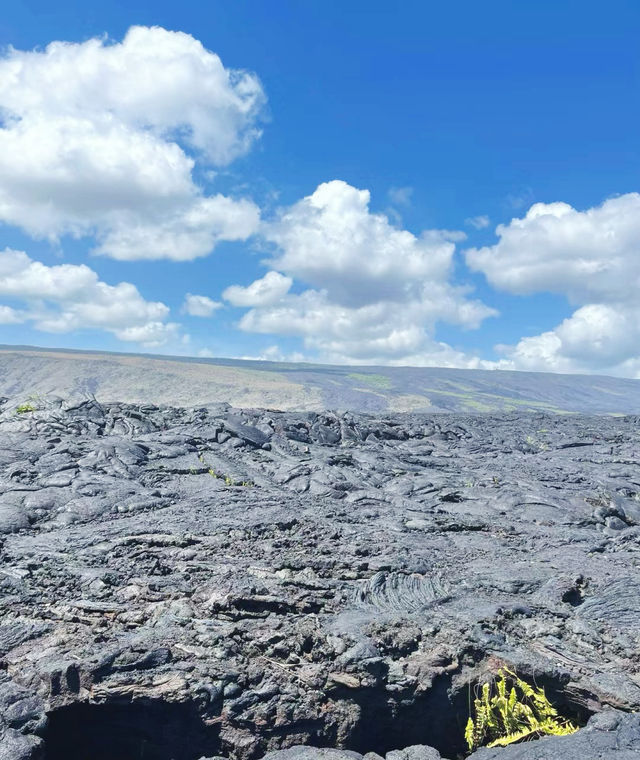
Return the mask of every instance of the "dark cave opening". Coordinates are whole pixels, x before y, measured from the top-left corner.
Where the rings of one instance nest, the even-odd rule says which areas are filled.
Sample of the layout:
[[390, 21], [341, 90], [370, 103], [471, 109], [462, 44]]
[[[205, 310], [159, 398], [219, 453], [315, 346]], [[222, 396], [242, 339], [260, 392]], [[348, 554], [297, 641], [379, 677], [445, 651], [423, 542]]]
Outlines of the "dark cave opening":
[[[250, 750], [245, 746], [234, 747], [220, 741], [220, 723], [204, 721], [195, 703], [174, 703], [154, 700], [100, 704], [76, 703], [50, 712], [44, 760], [195, 760], [221, 754], [243, 759], [259, 757], [269, 749], [290, 746], [290, 732], [300, 733], [300, 724], [276, 731], [280, 738], [274, 746], [275, 730], [267, 725], [257, 732], [263, 738]], [[316, 725], [307, 740], [310, 745], [322, 747], [338, 747], [362, 753], [373, 752], [383, 756], [390, 751], [420, 744], [435, 747], [446, 760], [457, 760], [468, 755], [464, 731], [478, 684], [454, 687], [450, 673], [435, 679], [431, 688], [423, 693], [393, 693], [381, 688], [355, 690], [342, 687], [332, 692], [330, 699], [333, 703], [347, 702], [359, 706], [359, 718], [347, 731], [333, 720]], [[545, 675], [528, 681], [545, 687], [547, 695], [562, 715], [583, 726], [591, 715], [580, 695], [565, 690], [565, 686], [559, 679]]]
[[197, 760], [202, 757], [210, 757], [220, 753], [219, 726], [205, 724], [194, 703], [173, 703], [156, 700], [118, 702], [103, 704], [75, 703], [50, 712], [45, 744], [44, 760]]
[[419, 695], [410, 694], [405, 697], [392, 695], [383, 690], [370, 690], [359, 693], [354, 699], [360, 705], [361, 717], [354, 729], [345, 748], [361, 753], [374, 752], [383, 756], [389, 751], [413, 745], [427, 745], [436, 748], [444, 758], [456, 759], [466, 754], [464, 730], [469, 713], [467, 691], [451, 692], [451, 677], [443, 676], [435, 680], [429, 691]]

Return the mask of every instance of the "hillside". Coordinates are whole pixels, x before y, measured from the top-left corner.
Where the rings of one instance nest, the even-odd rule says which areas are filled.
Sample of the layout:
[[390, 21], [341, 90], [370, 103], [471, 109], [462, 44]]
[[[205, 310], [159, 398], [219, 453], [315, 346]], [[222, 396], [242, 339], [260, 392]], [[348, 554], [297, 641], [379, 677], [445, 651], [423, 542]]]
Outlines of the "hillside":
[[521, 411], [541, 411], [553, 413], [640, 414], [640, 381], [598, 376], [435, 368], [330, 366], [221, 359], [211, 359], [108, 353], [0, 345], [0, 395], [25, 399], [31, 395], [53, 395], [82, 398], [93, 395], [99, 400], [189, 406], [227, 402], [234, 406], [317, 411], [325, 408], [375, 412], [443, 411], [473, 413]]

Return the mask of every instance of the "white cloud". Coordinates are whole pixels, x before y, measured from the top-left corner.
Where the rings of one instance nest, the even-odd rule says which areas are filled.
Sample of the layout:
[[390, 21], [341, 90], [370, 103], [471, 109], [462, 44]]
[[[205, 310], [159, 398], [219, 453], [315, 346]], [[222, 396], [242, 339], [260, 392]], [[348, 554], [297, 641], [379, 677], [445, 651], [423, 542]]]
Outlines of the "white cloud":
[[[452, 239], [461, 239], [458, 232], [430, 230], [417, 237], [409, 231], [395, 228], [386, 216], [369, 212], [369, 194], [338, 180], [320, 185], [313, 194], [281, 212], [275, 221], [263, 225], [262, 234], [277, 247], [271, 259], [265, 262], [276, 269], [246, 288], [233, 286], [225, 291], [224, 297], [236, 305], [252, 307], [239, 321], [242, 330], [267, 334], [300, 336], [306, 348], [325, 361], [371, 363], [434, 363], [475, 365], [475, 360], [434, 341], [435, 324], [442, 321], [472, 329], [495, 312], [478, 301], [469, 298], [469, 289], [451, 284], [455, 245]], [[289, 293], [294, 279], [310, 287], [298, 294]]]
[[341, 180], [321, 184], [314, 193], [285, 210], [277, 221], [264, 228], [263, 234], [282, 250], [269, 263], [273, 267], [315, 287], [329, 290], [333, 299], [344, 305], [357, 306], [381, 300], [404, 301], [411, 291], [419, 290], [424, 282], [442, 282], [450, 276], [455, 246], [450, 242], [451, 232], [429, 231], [419, 238], [408, 231], [395, 228], [384, 214], [374, 214], [369, 211], [370, 191], [356, 189]]
[[134, 26], [129, 30], [121, 43], [111, 44], [105, 39], [92, 39], [82, 43], [53, 42], [43, 51], [24, 52], [11, 49], [0, 69], [0, 95], [4, 108], [19, 118], [35, 114], [55, 113], [72, 118], [102, 122], [107, 116], [134, 129], [148, 129], [159, 135], [173, 137], [180, 132], [192, 147], [206, 154], [214, 164], [226, 164], [245, 152], [259, 135], [255, 120], [264, 101], [264, 94], [256, 76], [247, 72], [225, 69], [219, 57], [203, 47], [201, 43], [190, 35], [157, 27]]
[[222, 304], [213, 300], [206, 296], [198, 295], [187, 293], [185, 299], [182, 309], [183, 312], [191, 316], [204, 317], [210, 317], [217, 309], [221, 308]]
[[195, 163], [225, 165], [248, 149], [259, 133], [256, 122], [264, 97], [259, 81], [252, 74], [225, 69], [219, 58], [191, 36], [156, 28], [132, 27], [121, 43], [110, 44], [104, 39], [94, 39], [81, 44], [54, 42], [43, 51], [24, 52], [11, 49], [0, 61], [0, 220], [19, 226], [33, 236], [56, 239], [65, 234], [98, 236], [100, 253], [122, 259], [151, 258], [187, 259], [207, 255], [219, 240], [246, 239], [257, 227], [258, 209], [248, 201], [237, 202], [221, 196], [206, 199], [191, 177]]
[[506, 356], [497, 363], [498, 368], [566, 372], [600, 373], [640, 378], [640, 307], [623, 304], [610, 305], [602, 304], [588, 304], [578, 309], [554, 329], [535, 336], [523, 338], [514, 346], [501, 346], [497, 348]]
[[24, 317], [16, 310], [11, 307], [4, 305], [0, 305], [0, 324], [16, 324], [24, 322]]
[[487, 228], [490, 224], [490, 218], [486, 215], [478, 215], [480, 216], [470, 217], [465, 220], [465, 224], [473, 227], [478, 230]]
[[245, 240], [256, 231], [259, 221], [259, 210], [252, 202], [245, 200], [236, 201], [221, 195], [198, 199], [183, 209], [176, 209], [173, 214], [164, 219], [150, 220], [141, 219], [127, 212], [121, 214], [101, 240], [96, 252], [120, 260], [145, 259], [171, 259], [175, 261], [185, 261], [207, 255], [218, 242]]
[[148, 345], [159, 345], [176, 336], [180, 327], [174, 323], [168, 323], [169, 309], [164, 303], [146, 301], [132, 283], [122, 282], [114, 286], [101, 282], [96, 273], [85, 265], [64, 264], [51, 266], [33, 260], [24, 252], [5, 249], [0, 255], [0, 295], [22, 300], [28, 308], [19, 315], [21, 321], [32, 321], [37, 330], [62, 333], [89, 328], [106, 330], [121, 340], [138, 342]]
[[579, 303], [636, 298], [640, 284], [640, 193], [631, 193], [604, 201], [602, 205], [580, 212], [565, 203], [533, 204], [525, 217], [497, 227], [499, 242], [495, 245], [466, 251], [466, 260], [470, 267], [484, 273], [492, 285], [516, 294], [526, 294], [538, 291], [552, 291], [566, 294], [573, 302]]
[[[241, 318], [240, 327], [246, 331], [278, 335], [293, 335], [303, 338], [305, 347], [318, 355], [324, 361], [335, 363], [440, 365], [445, 366], [480, 366], [474, 359], [433, 340], [434, 305], [430, 303], [412, 302], [402, 307], [390, 302], [379, 302], [355, 308], [332, 303], [325, 292], [308, 290], [299, 295], [286, 296], [277, 306], [250, 310]], [[456, 313], [460, 306], [451, 301], [451, 321], [461, 316]], [[487, 315], [480, 307], [474, 317], [478, 321]]]
[[640, 193], [630, 193], [606, 201], [599, 206], [579, 212], [566, 203], [534, 204], [524, 217], [497, 228], [498, 244], [466, 251], [467, 262], [472, 268], [483, 272], [492, 285], [512, 293], [523, 294], [546, 291], [564, 294], [577, 308], [572, 315], [553, 329], [536, 336], [523, 338], [517, 345], [500, 347], [506, 357], [498, 365], [507, 368], [565, 371], [604, 372], [610, 374], [640, 376], [640, 309], [638, 297], [640, 290]]
[[179, 329], [179, 325], [174, 323], [148, 322], [142, 325], [133, 326], [114, 331], [114, 334], [121, 340], [126, 341], [137, 342], [147, 347], [151, 347], [164, 345], [168, 341], [178, 337]]
[[223, 294], [223, 298], [236, 306], [245, 307], [268, 306], [278, 302], [290, 289], [293, 283], [292, 278], [283, 275], [275, 271], [269, 271], [265, 276], [255, 281], [246, 287], [236, 285], [228, 287]]
[[297, 352], [284, 353], [277, 345], [271, 345], [258, 354], [252, 355], [245, 355], [237, 357], [244, 360], [296, 363], [305, 362], [306, 359], [303, 353]]

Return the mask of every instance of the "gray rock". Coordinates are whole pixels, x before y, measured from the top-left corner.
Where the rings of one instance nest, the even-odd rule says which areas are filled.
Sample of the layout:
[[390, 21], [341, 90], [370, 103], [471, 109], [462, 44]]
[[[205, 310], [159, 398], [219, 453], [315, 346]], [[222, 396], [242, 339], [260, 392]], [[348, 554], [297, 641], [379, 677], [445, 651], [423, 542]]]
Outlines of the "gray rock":
[[44, 760], [44, 743], [40, 738], [32, 736], [26, 736], [12, 729], [7, 729], [0, 734], [0, 760]]
[[[56, 399], [27, 415], [16, 415], [13, 402], [0, 403], [0, 743], [4, 756], [33, 760], [47, 743], [55, 758], [80, 749], [87, 756], [109, 736], [122, 742], [121, 755], [145, 742], [180, 760], [217, 757], [253, 760], [278, 749], [337, 760], [345, 753], [309, 746], [342, 747], [395, 760], [453, 758], [465, 751], [463, 729], [476, 686], [506, 664], [531, 682], [544, 685], [551, 700], [581, 723], [608, 707], [639, 711], [640, 589], [636, 570], [640, 537], [634, 510], [640, 496], [640, 419], [532, 414], [469, 415], [314, 412], [300, 413], [221, 407], [188, 409], [124, 403], [69, 403]], [[503, 750], [504, 757], [543, 759], [551, 746], [583, 752], [588, 743], [618, 760], [636, 752], [637, 725], [622, 714], [596, 715], [574, 738], [544, 740]]]
[[329, 748], [319, 748], [308, 746], [295, 746], [288, 749], [268, 753], [264, 756], [264, 760], [362, 760], [362, 755], [356, 752]]
[[433, 748], [423, 745], [413, 745], [400, 750], [395, 750], [386, 754], [386, 760], [442, 760], [439, 752]]

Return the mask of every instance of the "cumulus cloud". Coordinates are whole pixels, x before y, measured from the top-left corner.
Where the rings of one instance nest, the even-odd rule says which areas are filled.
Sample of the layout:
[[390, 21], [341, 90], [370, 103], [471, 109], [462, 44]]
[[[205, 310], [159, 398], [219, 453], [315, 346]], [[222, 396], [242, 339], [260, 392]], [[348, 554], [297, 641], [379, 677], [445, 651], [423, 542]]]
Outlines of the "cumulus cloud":
[[[470, 297], [469, 289], [451, 284], [455, 244], [452, 239], [460, 239], [460, 232], [430, 230], [419, 236], [393, 226], [385, 215], [369, 211], [369, 191], [357, 189], [340, 180], [321, 184], [314, 193], [281, 212], [275, 220], [262, 226], [262, 235], [275, 246], [272, 256], [265, 263], [274, 269], [248, 287], [233, 286], [225, 291], [224, 297], [236, 305], [251, 307], [240, 320], [241, 329], [258, 333], [300, 336], [306, 347], [324, 360], [332, 362], [457, 364], [475, 366], [475, 357], [467, 357], [434, 340], [435, 324], [442, 321], [472, 329], [496, 312]], [[295, 280], [307, 288], [298, 293], [289, 292]]]
[[403, 301], [410, 292], [420, 288], [424, 282], [443, 282], [450, 276], [455, 247], [449, 238], [459, 235], [448, 231], [428, 231], [419, 238], [408, 231], [393, 227], [386, 216], [369, 212], [370, 191], [357, 189], [342, 181], [336, 180], [319, 185], [315, 192], [282, 212], [279, 219], [264, 229], [264, 236], [278, 246], [279, 251], [270, 262], [271, 266], [311, 285], [328, 290], [336, 301], [347, 306], [356, 306], [382, 300]]
[[13, 315], [20, 321], [31, 321], [38, 330], [62, 333], [79, 329], [96, 328], [112, 333], [121, 340], [137, 342], [147, 345], [159, 345], [178, 335], [179, 325], [166, 321], [170, 310], [164, 303], [146, 301], [132, 283], [123, 282], [113, 286], [102, 282], [94, 271], [85, 265], [64, 264], [49, 266], [33, 260], [24, 252], [6, 249], [0, 255], [0, 295], [25, 302], [26, 309], [19, 313], [10, 307], [2, 307], [0, 314]]
[[183, 312], [191, 316], [204, 317], [210, 317], [217, 309], [221, 308], [222, 304], [213, 300], [207, 296], [197, 295], [186, 293], [185, 300], [182, 309]]
[[[241, 319], [240, 326], [243, 330], [267, 334], [294, 335], [303, 338], [305, 347], [312, 350], [325, 361], [337, 363], [380, 364], [401, 364], [451, 366], [481, 366], [477, 359], [455, 351], [446, 345], [433, 340], [434, 309], [432, 305], [418, 302], [409, 303], [403, 308], [390, 302], [379, 302], [356, 308], [342, 306], [330, 301], [326, 292], [307, 290], [301, 294], [288, 296], [278, 304], [268, 308], [250, 310]], [[477, 319], [488, 315], [478, 308]], [[452, 303], [452, 313], [458, 306]], [[451, 313], [454, 320], [458, 315]]]
[[95, 252], [118, 260], [147, 259], [171, 259], [175, 261], [188, 261], [208, 254], [218, 242], [245, 240], [256, 231], [259, 220], [259, 210], [252, 202], [245, 200], [235, 200], [220, 195], [199, 199], [182, 209], [177, 208], [164, 219], [144, 219], [127, 211], [120, 214], [111, 227], [99, 237], [100, 243]]
[[523, 338], [514, 346], [500, 346], [499, 350], [506, 356], [497, 363], [498, 368], [566, 372], [602, 373], [640, 378], [640, 308], [630, 304], [587, 304], [579, 309], [552, 330], [534, 336]]
[[600, 300], [626, 299], [637, 294], [640, 281], [640, 194], [631, 193], [604, 201], [602, 205], [580, 212], [565, 203], [533, 204], [525, 217], [497, 227], [499, 242], [495, 245], [466, 251], [466, 261], [473, 269], [483, 272], [492, 285], [512, 293], [525, 294], [543, 290], [564, 293], [575, 303]]
[[293, 283], [292, 278], [283, 275], [275, 271], [269, 271], [265, 276], [255, 281], [246, 287], [236, 285], [228, 287], [223, 294], [223, 298], [235, 306], [245, 307], [268, 306], [278, 302], [290, 289]]
[[10, 49], [0, 61], [0, 220], [20, 227], [33, 236], [56, 239], [63, 235], [97, 235], [99, 253], [122, 259], [153, 258], [189, 259], [208, 254], [218, 241], [245, 239], [257, 229], [258, 209], [250, 202], [220, 197], [206, 198], [191, 176], [196, 162], [206, 165], [224, 165], [248, 150], [259, 134], [256, 121], [265, 98], [260, 83], [253, 74], [225, 69], [219, 58], [191, 36], [158, 28], [132, 27], [120, 44], [97, 38], [83, 43], [54, 42], [42, 51], [24, 52]]
[[637, 303], [640, 284], [640, 193], [629, 193], [606, 201], [598, 206], [580, 212], [566, 203], [534, 204], [524, 217], [497, 227], [499, 241], [495, 245], [466, 251], [466, 260], [470, 267], [484, 273], [492, 285], [516, 295], [547, 291], [564, 294], [578, 309], [553, 330], [523, 339], [515, 346], [501, 348], [505, 357], [499, 366], [527, 369], [566, 371], [599, 371], [617, 374], [637, 373], [635, 367], [640, 365], [640, 308]]

